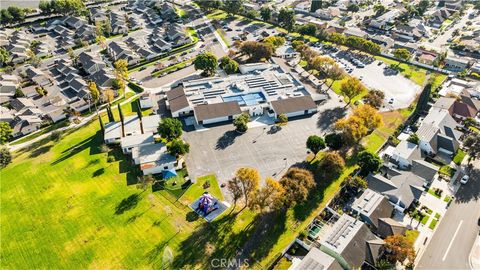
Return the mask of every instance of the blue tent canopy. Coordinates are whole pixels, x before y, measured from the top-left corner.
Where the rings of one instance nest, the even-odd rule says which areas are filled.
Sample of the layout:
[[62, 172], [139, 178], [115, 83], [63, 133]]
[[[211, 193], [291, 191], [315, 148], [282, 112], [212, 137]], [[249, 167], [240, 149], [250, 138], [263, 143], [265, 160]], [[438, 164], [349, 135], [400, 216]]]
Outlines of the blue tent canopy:
[[177, 174], [175, 170], [173, 169], [169, 169], [171, 170], [164, 170], [162, 171], [163, 179], [166, 179], [177, 176]]

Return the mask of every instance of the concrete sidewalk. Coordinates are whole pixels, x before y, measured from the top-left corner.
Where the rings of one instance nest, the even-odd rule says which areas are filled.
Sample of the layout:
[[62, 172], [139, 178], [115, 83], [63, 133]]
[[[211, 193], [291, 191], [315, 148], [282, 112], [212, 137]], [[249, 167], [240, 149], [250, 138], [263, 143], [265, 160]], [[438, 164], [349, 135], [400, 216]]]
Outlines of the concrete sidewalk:
[[480, 269], [480, 236], [477, 236], [477, 238], [473, 246], [469, 256], [469, 260], [471, 268], [477, 270], [475, 269]]

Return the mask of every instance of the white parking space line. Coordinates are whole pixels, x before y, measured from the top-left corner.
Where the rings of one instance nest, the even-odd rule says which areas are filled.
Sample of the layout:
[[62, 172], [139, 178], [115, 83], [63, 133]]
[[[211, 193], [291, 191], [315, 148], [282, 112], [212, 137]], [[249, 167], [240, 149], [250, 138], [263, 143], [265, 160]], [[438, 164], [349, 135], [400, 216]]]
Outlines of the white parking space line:
[[459, 230], [463, 223], [463, 220], [461, 220], [452, 238], [444, 255], [442, 259], [442, 261], [446, 261], [445, 260], [452, 245], [454, 240], [455, 240], [456, 236], [459, 231]]

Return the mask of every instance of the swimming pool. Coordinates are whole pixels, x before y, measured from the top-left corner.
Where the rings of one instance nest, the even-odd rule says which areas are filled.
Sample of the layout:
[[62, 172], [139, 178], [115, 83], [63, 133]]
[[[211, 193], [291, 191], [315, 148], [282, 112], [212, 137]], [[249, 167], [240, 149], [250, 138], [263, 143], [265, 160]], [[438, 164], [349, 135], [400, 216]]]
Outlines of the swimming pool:
[[264, 95], [260, 92], [254, 92], [256, 93], [251, 93], [240, 95], [230, 96], [226, 97], [222, 97], [225, 102], [233, 101], [237, 101], [240, 106], [249, 106], [256, 105], [266, 100]]

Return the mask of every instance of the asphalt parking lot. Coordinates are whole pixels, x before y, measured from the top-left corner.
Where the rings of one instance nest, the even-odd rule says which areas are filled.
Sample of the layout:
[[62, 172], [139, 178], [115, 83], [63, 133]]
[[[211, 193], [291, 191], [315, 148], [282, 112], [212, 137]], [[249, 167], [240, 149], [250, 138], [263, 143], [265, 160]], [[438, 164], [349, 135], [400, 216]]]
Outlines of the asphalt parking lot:
[[[351, 69], [350, 74], [360, 79], [364, 85], [371, 89], [377, 89], [383, 91], [385, 94], [385, 110], [391, 110], [405, 108], [409, 106], [414, 101], [416, 97], [422, 91], [421, 87], [409, 79], [397, 72], [392, 72], [392, 69], [387, 69], [388, 65], [380, 61], [376, 60], [360, 61], [364, 63], [364, 67], [356, 67], [345, 55], [346, 51], [341, 51], [337, 53], [327, 53], [332, 57], [345, 69]], [[392, 104], [388, 102], [392, 100]]]
[[366, 65], [364, 68], [354, 68], [351, 74], [358, 78], [362, 78], [362, 82], [370, 89], [377, 89], [383, 91], [385, 94], [385, 101], [388, 101], [393, 98], [393, 103], [389, 104], [385, 102], [387, 109], [394, 109], [407, 108], [414, 101], [416, 97], [422, 91], [421, 87], [399, 73], [395, 74], [387, 74], [384, 69], [387, 64], [378, 65], [379, 61], [376, 61], [371, 64]]
[[184, 139], [191, 144], [190, 152], [187, 156], [188, 169], [191, 179], [208, 174], [216, 174], [220, 183], [226, 183], [239, 167], [246, 166], [257, 168], [261, 174], [263, 182], [266, 176], [271, 176], [277, 179], [293, 164], [304, 161], [307, 154], [305, 143], [308, 136], [315, 134], [323, 136], [325, 132], [331, 129], [333, 123], [347, 113], [344, 106], [334, 94], [331, 99], [319, 106], [319, 113], [310, 117], [293, 120], [276, 132], [266, 125], [251, 128], [244, 134], [238, 134], [234, 129], [233, 125], [229, 123], [199, 131], [192, 131], [184, 133]]

